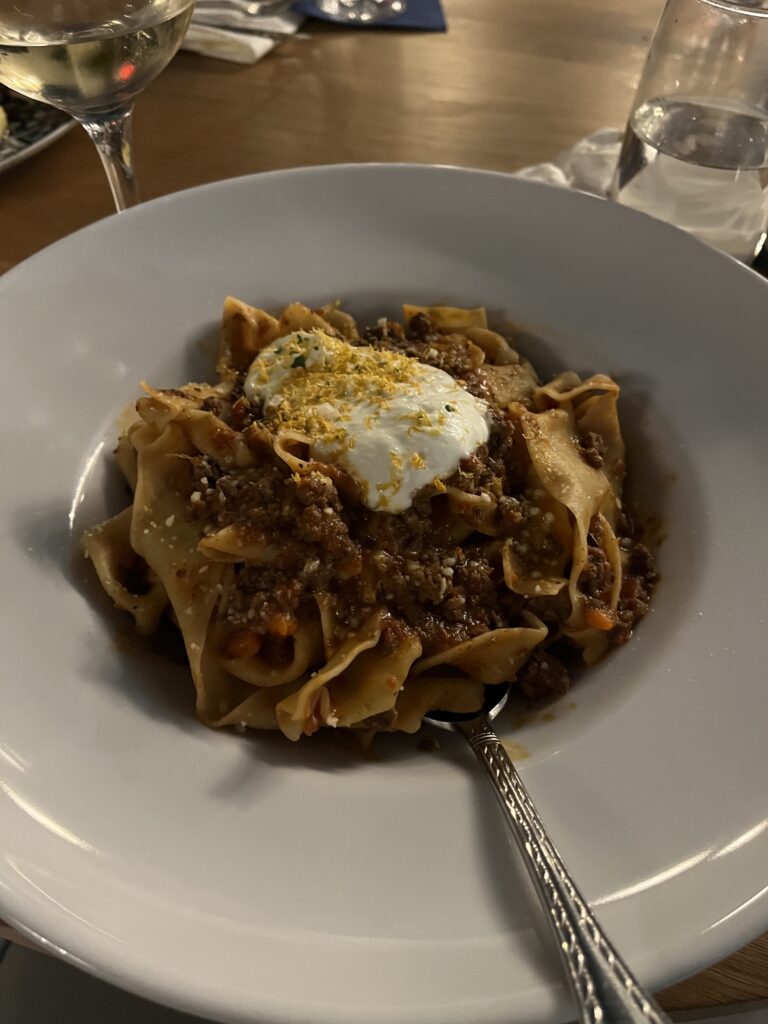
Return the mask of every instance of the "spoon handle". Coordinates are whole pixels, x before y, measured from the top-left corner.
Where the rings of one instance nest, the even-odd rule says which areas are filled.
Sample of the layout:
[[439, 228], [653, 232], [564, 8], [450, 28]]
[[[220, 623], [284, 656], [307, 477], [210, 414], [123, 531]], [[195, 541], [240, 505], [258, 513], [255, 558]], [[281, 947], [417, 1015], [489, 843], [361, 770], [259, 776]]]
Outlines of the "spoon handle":
[[640, 985], [604, 933], [575, 884], [547, 832], [514, 766], [486, 717], [482, 716], [473, 720], [455, 724], [467, 740], [488, 775], [528, 870], [547, 912], [584, 1024], [668, 1024], [669, 1019]]

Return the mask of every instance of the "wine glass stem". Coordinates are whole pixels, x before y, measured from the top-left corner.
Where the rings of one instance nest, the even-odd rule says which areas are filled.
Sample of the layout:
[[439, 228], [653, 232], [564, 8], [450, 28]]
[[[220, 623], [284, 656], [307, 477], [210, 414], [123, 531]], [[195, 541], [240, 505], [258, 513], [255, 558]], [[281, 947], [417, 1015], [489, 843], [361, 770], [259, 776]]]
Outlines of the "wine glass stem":
[[133, 108], [129, 107], [125, 110], [103, 119], [81, 122], [97, 149], [107, 177], [117, 211], [121, 212], [140, 202], [133, 168], [131, 139], [131, 120]]

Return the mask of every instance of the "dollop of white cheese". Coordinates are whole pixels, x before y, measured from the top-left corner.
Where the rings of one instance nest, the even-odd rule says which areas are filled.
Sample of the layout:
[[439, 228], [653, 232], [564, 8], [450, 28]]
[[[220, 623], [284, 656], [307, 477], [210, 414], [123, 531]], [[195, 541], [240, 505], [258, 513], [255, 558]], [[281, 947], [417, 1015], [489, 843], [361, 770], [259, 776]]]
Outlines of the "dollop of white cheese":
[[489, 438], [488, 405], [468, 392], [449, 374], [404, 355], [367, 346], [355, 346], [318, 330], [292, 333], [266, 346], [253, 361], [246, 378], [245, 394], [252, 401], [261, 401], [265, 419], [274, 427], [301, 432], [308, 437], [312, 457], [344, 468], [360, 486], [366, 506], [395, 513], [408, 509], [417, 490], [452, 474], [460, 462]]

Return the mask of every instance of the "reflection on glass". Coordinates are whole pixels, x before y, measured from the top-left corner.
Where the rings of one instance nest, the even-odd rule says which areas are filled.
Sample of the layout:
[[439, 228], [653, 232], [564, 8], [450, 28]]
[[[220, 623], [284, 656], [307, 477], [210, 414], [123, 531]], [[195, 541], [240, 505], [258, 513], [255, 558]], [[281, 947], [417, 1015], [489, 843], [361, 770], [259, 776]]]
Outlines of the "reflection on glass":
[[317, 0], [317, 5], [320, 10], [339, 21], [366, 23], [376, 22], [400, 15], [406, 11], [406, 0]]

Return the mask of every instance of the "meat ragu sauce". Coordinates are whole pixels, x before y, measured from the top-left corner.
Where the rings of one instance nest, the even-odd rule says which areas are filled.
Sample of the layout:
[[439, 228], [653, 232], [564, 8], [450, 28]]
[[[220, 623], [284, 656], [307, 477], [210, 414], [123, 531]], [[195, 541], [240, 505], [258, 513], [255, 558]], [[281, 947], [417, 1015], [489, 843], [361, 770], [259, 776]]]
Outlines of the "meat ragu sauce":
[[[274, 453], [256, 404], [244, 397], [241, 379], [235, 385], [236, 402], [209, 399], [205, 408], [245, 435], [249, 445], [263, 447], [263, 462], [257, 473], [246, 470], [231, 472], [208, 456], [191, 457], [186, 468], [187, 514], [217, 529], [233, 524], [265, 537], [279, 550], [281, 569], [242, 563], [235, 567], [236, 587], [224, 613], [226, 628], [223, 654], [232, 658], [249, 657], [260, 651], [276, 663], [290, 658], [291, 637], [299, 625], [301, 610], [318, 592], [327, 595], [340, 630], [356, 630], [376, 606], [388, 609], [384, 640], [394, 643], [404, 630], [417, 634], [426, 657], [490, 630], [515, 624], [527, 608], [551, 628], [548, 640], [537, 648], [516, 677], [519, 692], [529, 700], [563, 694], [570, 687], [570, 671], [581, 659], [581, 650], [557, 631], [571, 610], [567, 587], [554, 596], [520, 596], [505, 586], [501, 561], [502, 541], [511, 537], [520, 552], [535, 543], [542, 491], [526, 489], [527, 459], [519, 425], [504, 407], [511, 400], [528, 403], [513, 374], [489, 373], [478, 348], [462, 334], [440, 334], [425, 315], [417, 314], [406, 326], [384, 321], [365, 331], [358, 343], [399, 352], [447, 372], [492, 408], [489, 441], [461, 462], [453, 477], [421, 489], [407, 510], [396, 515], [366, 508], [353, 479], [342, 470], [317, 462], [297, 476]], [[657, 577], [650, 552], [640, 541], [630, 519], [622, 511], [616, 524], [623, 569], [622, 591], [607, 634], [612, 645], [624, 644], [647, 609]], [[589, 559], [578, 584], [598, 618], [609, 605], [612, 569], [601, 547], [596, 516], [588, 540]], [[457, 542], [452, 501], [448, 489], [491, 499], [494, 536], [471, 534]], [[603, 466], [603, 438], [587, 430], [579, 439], [581, 457], [591, 467]], [[537, 551], [541, 562], [562, 560], [562, 549], [551, 535], [544, 542], [552, 551]], [[481, 500], [478, 515], [488, 518]], [[462, 522], [467, 523], [468, 510], [462, 507]]]

